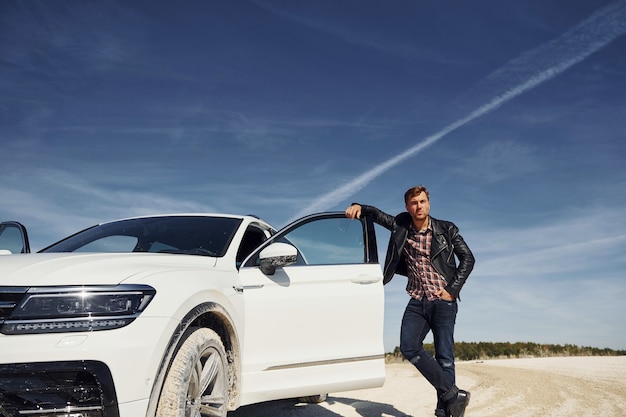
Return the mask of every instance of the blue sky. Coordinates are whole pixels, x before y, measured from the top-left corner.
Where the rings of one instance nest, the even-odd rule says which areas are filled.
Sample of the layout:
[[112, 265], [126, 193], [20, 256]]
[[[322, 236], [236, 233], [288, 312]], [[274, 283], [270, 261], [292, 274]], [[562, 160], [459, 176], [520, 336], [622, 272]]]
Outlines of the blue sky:
[[[375, 205], [391, 214], [403, 211], [402, 193], [412, 185], [425, 184], [431, 192], [432, 216], [456, 222], [478, 261], [462, 294], [456, 332], [457, 341], [528, 341], [626, 349], [626, 280], [626, 164], [626, 2], [553, 0], [459, 2], [450, 0], [322, 1], [16, 1], [0, 3], [0, 220], [19, 220], [28, 227], [34, 250], [96, 222], [143, 214], [198, 211], [256, 214], [278, 227], [305, 213], [344, 209], [352, 200]], [[404, 277], [396, 277], [386, 288], [385, 347], [397, 346], [400, 318], [407, 299]], [[380, 228], [379, 243], [383, 251], [388, 235]]]

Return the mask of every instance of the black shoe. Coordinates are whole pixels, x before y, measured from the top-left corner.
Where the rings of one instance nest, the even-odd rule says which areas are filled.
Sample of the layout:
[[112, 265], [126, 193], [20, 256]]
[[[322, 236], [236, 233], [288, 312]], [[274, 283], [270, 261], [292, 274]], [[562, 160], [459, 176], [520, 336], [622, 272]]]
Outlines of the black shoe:
[[451, 417], [463, 417], [465, 413], [465, 410], [470, 400], [470, 392], [463, 390], [459, 390], [457, 396], [451, 400], [447, 404], [447, 411]]
[[450, 417], [449, 413], [444, 409], [438, 408], [436, 409], [435, 410], [435, 416], [438, 417]]

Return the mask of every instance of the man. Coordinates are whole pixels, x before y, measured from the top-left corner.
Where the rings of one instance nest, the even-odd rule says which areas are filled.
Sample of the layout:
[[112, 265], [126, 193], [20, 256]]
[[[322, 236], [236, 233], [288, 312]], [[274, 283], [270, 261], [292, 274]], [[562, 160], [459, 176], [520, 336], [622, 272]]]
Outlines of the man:
[[[463, 417], [470, 398], [470, 392], [459, 390], [455, 383], [454, 350], [454, 325], [458, 309], [457, 300], [461, 289], [473, 268], [475, 260], [469, 248], [453, 223], [430, 217], [430, 206], [429, 193], [423, 185], [408, 189], [404, 195], [406, 211], [394, 217], [374, 207], [355, 203], [346, 209], [345, 214], [350, 219], [358, 218], [362, 215], [371, 216], [374, 221], [391, 231], [383, 272], [385, 285], [389, 282], [395, 273], [407, 276], [408, 280], [406, 290], [411, 298], [405, 310], [401, 327], [400, 351], [437, 390], [437, 407], [434, 414], [438, 417]], [[423, 348], [423, 342], [430, 329], [434, 334], [435, 358]], [[459, 262], [457, 267], [455, 256]]]

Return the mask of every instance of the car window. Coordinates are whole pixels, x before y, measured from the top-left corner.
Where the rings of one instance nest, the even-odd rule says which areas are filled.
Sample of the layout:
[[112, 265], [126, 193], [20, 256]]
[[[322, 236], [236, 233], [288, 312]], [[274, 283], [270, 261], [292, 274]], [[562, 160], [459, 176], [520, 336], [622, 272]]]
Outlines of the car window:
[[132, 252], [137, 245], [138, 239], [132, 236], [125, 236], [115, 235], [113, 236], [107, 236], [84, 245], [74, 250], [77, 252], [105, 252], [109, 253], [122, 252]]
[[267, 237], [264, 231], [258, 227], [253, 225], [250, 225], [244, 234], [239, 248], [236, 257], [236, 266], [239, 267], [243, 261], [250, 253], [264, 242], [267, 238]]
[[42, 250], [43, 252], [163, 252], [181, 254], [205, 255], [219, 257], [224, 256], [232, 239], [242, 220], [237, 218], [204, 216], [162, 216], [124, 220], [100, 225], [87, 229]]
[[359, 222], [342, 217], [340, 218], [321, 218], [301, 225], [296, 228], [277, 236], [277, 241], [290, 244], [296, 247], [298, 251], [296, 265], [325, 265], [366, 263], [363, 224]]

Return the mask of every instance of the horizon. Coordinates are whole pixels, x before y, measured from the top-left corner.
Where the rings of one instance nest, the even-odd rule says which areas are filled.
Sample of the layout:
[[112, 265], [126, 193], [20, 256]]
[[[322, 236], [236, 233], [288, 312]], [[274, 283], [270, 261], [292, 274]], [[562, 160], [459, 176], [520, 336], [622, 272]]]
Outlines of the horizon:
[[[505, 341], [481, 341], [475, 342], [455, 341], [455, 345], [473, 344], [497, 345], [502, 344], [514, 346], [515, 345], [523, 345], [528, 344], [537, 345], [537, 347], [553, 347], [574, 348], [582, 351], [583, 352], [571, 354], [568, 350], [565, 354], [559, 353], [549, 355], [550, 357], [567, 356], [626, 356], [626, 349], [614, 349], [606, 347], [590, 346], [584, 346], [565, 343], [566, 344], [541, 343], [531, 342], [529, 341], [525, 342], [519, 341], [515, 342]], [[397, 353], [401, 354], [399, 346], [395, 346], [391, 351], [386, 351], [385, 354], [393, 354]], [[432, 341], [424, 344], [427, 349], [431, 349], [433, 345]], [[590, 349], [592, 355], [588, 355]], [[506, 356], [511, 356], [510, 354], [506, 354]]]

